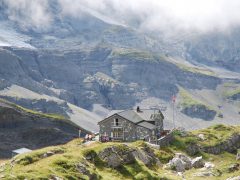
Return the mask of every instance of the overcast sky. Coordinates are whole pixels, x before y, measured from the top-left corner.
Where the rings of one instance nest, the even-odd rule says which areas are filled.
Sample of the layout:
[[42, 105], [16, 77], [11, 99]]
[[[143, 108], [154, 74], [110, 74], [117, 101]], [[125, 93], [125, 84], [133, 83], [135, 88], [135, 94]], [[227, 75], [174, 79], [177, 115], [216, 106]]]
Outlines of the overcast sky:
[[[60, 4], [62, 11], [62, 15], [81, 16], [81, 12], [87, 9], [109, 18], [112, 22], [116, 22], [127, 25], [129, 24], [136, 23], [141, 29], [156, 30], [163, 29], [168, 30], [174, 28], [174, 29], [206, 31], [210, 31], [215, 29], [224, 30], [228, 30], [235, 26], [240, 25], [240, 0], [55, 0], [55, 3]], [[53, 20], [54, 14], [49, 7], [49, 2], [53, 2], [53, 0], [1, 0], [7, 4], [8, 8], [9, 17], [14, 20], [22, 23], [27, 26], [33, 26], [41, 29], [44, 26], [50, 26]]]

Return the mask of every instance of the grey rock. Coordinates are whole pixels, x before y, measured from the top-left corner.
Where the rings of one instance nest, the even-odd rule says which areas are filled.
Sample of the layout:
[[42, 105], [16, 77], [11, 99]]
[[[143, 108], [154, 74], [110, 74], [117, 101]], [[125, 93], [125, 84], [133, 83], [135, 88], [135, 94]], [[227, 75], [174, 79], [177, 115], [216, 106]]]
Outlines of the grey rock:
[[82, 174], [86, 175], [90, 175], [90, 171], [88, 170], [84, 164], [80, 163], [79, 162], [76, 166], [76, 169]]
[[192, 165], [191, 158], [181, 153], [176, 153], [175, 157], [181, 159], [184, 163], [185, 161], [185, 169], [188, 170], [192, 168]]
[[229, 173], [237, 171], [240, 169], [240, 164], [236, 163], [231, 165], [228, 167], [228, 172], [231, 172]]
[[178, 172], [185, 172], [183, 171], [188, 170], [192, 168], [191, 158], [190, 158], [187, 156], [181, 153], [176, 153], [174, 158], [172, 160], [171, 159], [167, 165], [168, 170], [169, 168], [173, 170], [176, 170]]
[[52, 175], [50, 179], [51, 180], [63, 180], [63, 178], [53, 175]]
[[125, 144], [121, 144], [123, 145], [108, 147], [104, 149], [98, 154], [99, 158], [108, 164], [108, 166], [115, 168], [125, 164], [129, 164], [134, 163], [136, 159], [137, 159], [143, 162], [146, 166], [150, 166], [156, 164], [159, 166], [161, 166], [161, 165], [160, 161], [156, 158], [153, 150], [147, 146], [146, 147], [138, 148], [132, 148]]
[[171, 160], [170, 161], [167, 166], [171, 168], [169, 169], [176, 170], [178, 172], [184, 172], [185, 170], [186, 163], [182, 160], [179, 158], [174, 158]]
[[201, 151], [200, 147], [196, 144], [189, 144], [186, 148], [187, 155], [188, 154], [192, 156], [195, 155]]
[[202, 160], [202, 156], [198, 157], [197, 157], [193, 159], [192, 158], [191, 164], [192, 162], [192, 167], [197, 168], [199, 168], [204, 167], [204, 163], [205, 165], [203, 158]]
[[133, 151], [133, 156], [137, 159], [138, 159], [144, 163], [144, 164], [148, 166], [152, 165], [157, 162], [154, 156], [152, 156], [145, 151], [140, 149], [136, 149], [138, 150]]
[[115, 168], [119, 167], [122, 165], [132, 163], [136, 160], [135, 159], [132, 152], [133, 150], [126, 145], [122, 144], [124, 145], [116, 146], [114, 146], [108, 147], [101, 151], [98, 155], [101, 160], [105, 161], [108, 165], [109, 166]]
[[95, 173], [88, 170], [88, 169], [86, 168], [90, 166], [87, 164], [82, 163], [78, 163], [77, 165], [76, 163], [76, 167], [77, 171], [84, 175], [85, 175], [90, 179], [88, 180], [92, 180], [99, 179]]
[[237, 177], [230, 177], [225, 180], [240, 180], [240, 176], [235, 176]]
[[214, 168], [216, 166], [214, 164], [210, 162], [206, 162], [204, 165], [204, 168], [209, 169]]
[[51, 156], [55, 154], [54, 152], [50, 151], [47, 152], [43, 154], [43, 158], [46, 158]]
[[201, 148], [202, 151], [213, 154], [219, 154], [224, 151], [227, 151], [232, 153], [233, 152], [237, 150], [240, 146], [240, 134], [233, 134], [230, 138], [223, 142], [215, 146], [214, 146], [205, 147]]
[[201, 177], [206, 177], [215, 176], [213, 172], [211, 171], [205, 171], [203, 172], [199, 172], [194, 174], [194, 176]]
[[177, 172], [177, 175], [181, 177], [183, 179], [185, 179], [185, 177], [183, 172]]
[[199, 133], [198, 138], [203, 141], [207, 139], [205, 137], [204, 134], [200, 134]]

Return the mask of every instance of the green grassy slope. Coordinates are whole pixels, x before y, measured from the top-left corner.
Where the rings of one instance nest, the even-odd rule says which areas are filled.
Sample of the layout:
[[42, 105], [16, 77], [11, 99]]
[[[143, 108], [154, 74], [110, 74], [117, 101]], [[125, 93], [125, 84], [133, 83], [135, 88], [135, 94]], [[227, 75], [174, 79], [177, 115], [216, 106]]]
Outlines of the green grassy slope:
[[[181, 178], [174, 172], [163, 168], [164, 164], [168, 162], [174, 155], [174, 153], [179, 152], [186, 153], [185, 148], [188, 144], [194, 142], [204, 146], [215, 145], [225, 140], [235, 133], [240, 133], [240, 126], [231, 126], [217, 125], [206, 129], [190, 132], [183, 136], [176, 132], [175, 135], [176, 140], [168, 147], [160, 149], [161, 150], [154, 149], [155, 156], [160, 160], [163, 165], [161, 166], [154, 165], [150, 167], [145, 166], [142, 162], [138, 161], [132, 164], [124, 165], [122, 167], [114, 169], [106, 166], [106, 164], [99, 159], [96, 154], [103, 149], [112, 145], [121, 146], [121, 143], [104, 143], [96, 142], [85, 145], [83, 144], [81, 139], [77, 139], [72, 141], [67, 144], [59, 146], [45, 148], [22, 155], [16, 157], [14, 161], [6, 162], [5, 168], [0, 173], [5, 179], [48, 179], [55, 176], [65, 179], [87, 179], [89, 178], [78, 171], [78, 164], [84, 164], [89, 172], [89, 173], [93, 174], [95, 179], [176, 179]], [[235, 172], [229, 173], [227, 168], [230, 165], [237, 162], [234, 154], [224, 152], [218, 155], [213, 155], [204, 153], [200, 154], [204, 157], [205, 161], [210, 161], [216, 165], [213, 171], [222, 172], [216, 177], [208, 177], [208, 179], [225, 179], [231, 176], [237, 176], [239, 172]], [[192, 169], [185, 172], [184, 175], [186, 179], [204, 179], [193, 176], [193, 174], [200, 171], [199, 169]], [[138, 148], [146, 146], [144, 142], [139, 141], [132, 143], [128, 143], [128, 147]], [[95, 154], [96, 156], [94, 160], [90, 162], [86, 160], [86, 155], [90, 154]], [[204, 142], [199, 140], [197, 135], [201, 133], [205, 135], [206, 139]], [[49, 157], [44, 157], [45, 152], [53, 152], [55, 154]]]
[[179, 102], [180, 107], [185, 108], [189, 108], [193, 106], [203, 106], [207, 109], [215, 111], [216, 110], [212, 107], [198, 100], [197, 100], [193, 97], [192, 96], [189, 92], [182, 88], [179, 88], [179, 91], [181, 99], [180, 104]]
[[27, 113], [34, 115], [41, 116], [39, 117], [51, 118], [60, 120], [64, 120], [67, 118], [63, 116], [58, 114], [49, 114], [43, 113], [36, 111], [25, 108], [16, 104], [15, 104], [3, 99], [0, 99], [0, 102], [5, 104], [19, 111]]

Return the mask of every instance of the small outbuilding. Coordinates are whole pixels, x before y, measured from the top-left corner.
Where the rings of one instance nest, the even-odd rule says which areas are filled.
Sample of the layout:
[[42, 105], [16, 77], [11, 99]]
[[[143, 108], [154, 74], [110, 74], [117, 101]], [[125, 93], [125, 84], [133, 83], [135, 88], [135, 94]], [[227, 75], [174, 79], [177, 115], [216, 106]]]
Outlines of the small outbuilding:
[[16, 156], [17, 155], [31, 152], [33, 151], [27, 148], [21, 148], [19, 149], [13, 150], [12, 153], [12, 157]]

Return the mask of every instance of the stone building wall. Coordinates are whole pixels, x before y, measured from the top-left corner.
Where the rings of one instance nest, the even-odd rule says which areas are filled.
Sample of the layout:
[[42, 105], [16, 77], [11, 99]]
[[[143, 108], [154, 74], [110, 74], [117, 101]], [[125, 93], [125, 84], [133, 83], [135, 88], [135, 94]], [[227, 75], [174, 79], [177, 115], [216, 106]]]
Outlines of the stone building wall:
[[115, 118], [117, 118], [120, 126], [121, 124], [123, 127], [123, 140], [126, 141], [134, 141], [140, 139], [142, 139], [147, 136], [151, 136], [152, 135], [152, 131], [146, 128], [138, 126], [131, 122], [132, 121], [127, 120], [116, 114], [110, 117], [99, 123], [100, 127], [100, 137], [104, 136], [105, 132], [108, 137], [111, 137], [112, 127]]
[[139, 125], [136, 129], [137, 140], [138, 139], [144, 140], [142, 139], [148, 140], [150, 136], [152, 139], [152, 131], [146, 128], [140, 126]]
[[155, 126], [158, 128], [156, 130], [158, 131], [156, 132], [159, 136], [163, 130], [163, 121], [164, 117], [159, 113], [157, 113], [152, 115], [152, 118], [155, 122]]
[[100, 127], [100, 136], [104, 136], [105, 133], [108, 137], [111, 137], [111, 132], [113, 131], [112, 127], [114, 122], [114, 119], [117, 118], [119, 123], [120, 124], [118, 125], [123, 127], [123, 140], [126, 141], [131, 141], [136, 140], [136, 125], [133, 123], [125, 119], [118, 115], [114, 115], [99, 123]]

